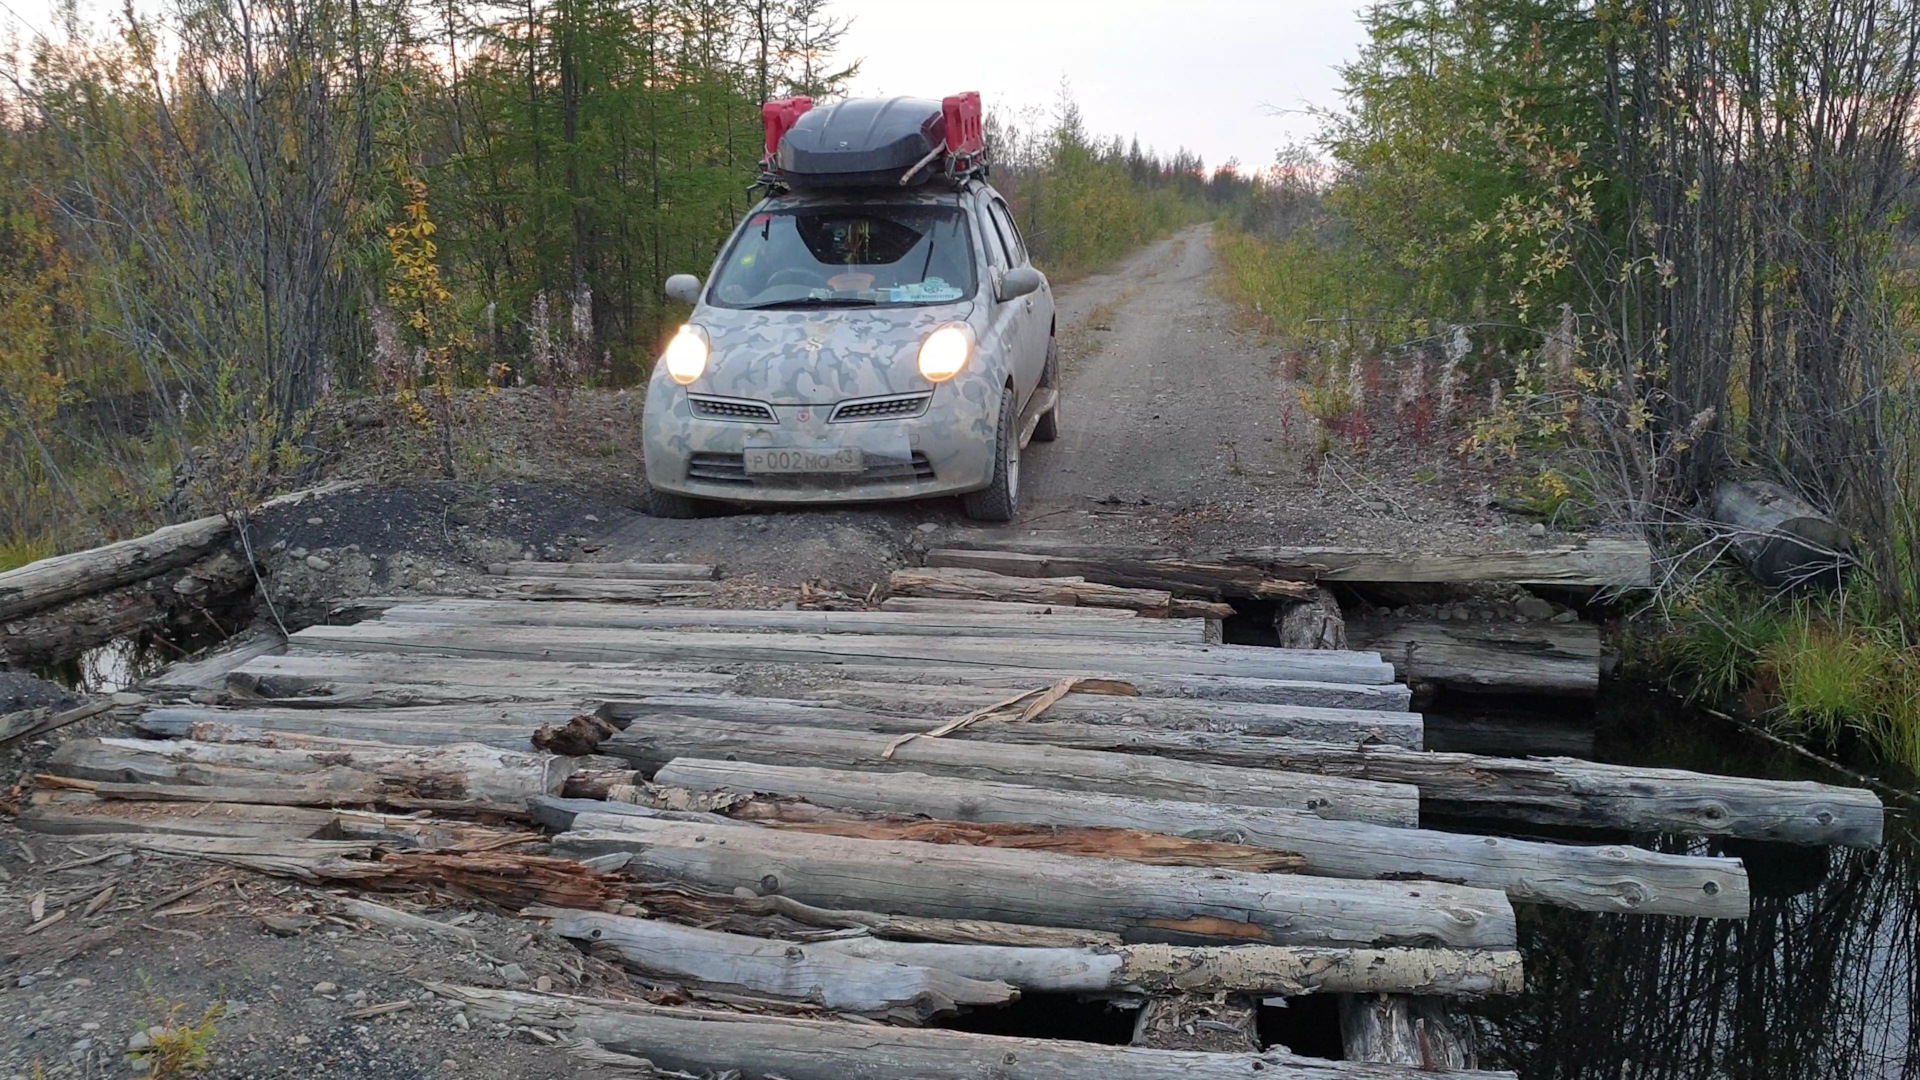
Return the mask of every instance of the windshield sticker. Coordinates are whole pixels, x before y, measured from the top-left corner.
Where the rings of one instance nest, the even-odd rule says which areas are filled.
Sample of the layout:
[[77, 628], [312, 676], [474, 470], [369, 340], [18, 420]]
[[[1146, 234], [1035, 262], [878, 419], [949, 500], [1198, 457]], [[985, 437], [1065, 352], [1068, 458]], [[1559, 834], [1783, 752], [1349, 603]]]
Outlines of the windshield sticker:
[[925, 281], [892, 288], [888, 290], [890, 302], [901, 303], [952, 302], [964, 296], [962, 290], [938, 277], [929, 277]]

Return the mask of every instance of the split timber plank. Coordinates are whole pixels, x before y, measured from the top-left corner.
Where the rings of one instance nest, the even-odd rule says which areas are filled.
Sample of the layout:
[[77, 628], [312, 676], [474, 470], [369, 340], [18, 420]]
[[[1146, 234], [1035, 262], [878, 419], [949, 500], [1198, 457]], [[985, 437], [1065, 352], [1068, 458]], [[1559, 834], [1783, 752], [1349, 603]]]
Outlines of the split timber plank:
[[1749, 904], [1749, 881], [1739, 860], [1662, 854], [1622, 845], [1588, 847], [1331, 821], [1281, 808], [1233, 805], [1229, 796], [1207, 802], [1045, 789], [1018, 783], [985, 782], [913, 773], [891, 774], [680, 758], [658, 771], [655, 782], [677, 788], [786, 796], [829, 808], [866, 812], [927, 815], [933, 819], [1128, 828], [1200, 839], [1221, 839], [1305, 855], [1306, 873], [1342, 879], [1437, 880], [1505, 891], [1512, 900], [1587, 910], [1727, 918], [1745, 918]]
[[267, 701], [281, 707], [343, 708], [544, 703], [567, 700], [585, 702], [597, 696], [699, 691], [723, 688], [733, 680], [728, 674], [659, 670], [619, 664], [521, 662], [389, 654], [329, 655], [278, 655], [250, 661], [229, 674], [225, 688], [237, 698]]
[[1049, 639], [1015, 642], [995, 639], [897, 635], [639, 631], [584, 627], [457, 627], [376, 622], [345, 626], [313, 626], [289, 638], [290, 652], [396, 652], [514, 660], [700, 664], [767, 664], [866, 665], [889, 663], [958, 670], [987, 667], [1069, 671], [1084, 675], [1116, 674], [1205, 675], [1271, 679], [1294, 679], [1379, 685], [1394, 682], [1392, 667], [1373, 654], [1270, 649], [1230, 645], [1153, 644], [1118, 650], [1103, 642], [1084, 643]]
[[[1328, 547], [1256, 547], [1198, 556], [1208, 564], [1282, 580], [1399, 583], [1510, 583], [1526, 585], [1643, 588], [1651, 584], [1651, 552], [1644, 540], [1597, 537], [1569, 544], [1503, 551], [1429, 554]], [[928, 565], [968, 566], [1009, 574], [1084, 574], [1091, 580], [1121, 580], [1102, 576], [1102, 567], [1111, 567], [1123, 577], [1128, 564], [1179, 561], [1183, 556], [1172, 548], [1130, 545], [1090, 545], [1037, 538], [1001, 540], [958, 541], [928, 554]], [[993, 562], [991, 556], [1020, 553], [1030, 559]]]
[[215, 732], [228, 731], [364, 741], [416, 747], [472, 742], [504, 750], [528, 751], [531, 734], [540, 726], [564, 724], [584, 709], [566, 700], [514, 705], [460, 705], [384, 708], [217, 708], [186, 706], [148, 709], [134, 724], [145, 735], [166, 738], [220, 737]]
[[489, 565], [488, 573], [495, 576], [532, 578], [569, 578], [675, 582], [712, 581], [718, 577], [717, 567], [707, 564], [620, 562], [556, 562], [524, 560]]
[[[1112, 994], [1211, 993], [1236, 992], [1294, 996], [1316, 993], [1401, 992], [1471, 998], [1522, 992], [1522, 958], [1517, 951], [1416, 949], [1375, 949], [1275, 946], [1212, 946], [1122, 945], [1092, 948], [1044, 948], [900, 942], [867, 937], [817, 941], [800, 946], [808, 955], [834, 954], [875, 962], [946, 971], [970, 980], [1014, 985], [1023, 993]], [[645, 967], [654, 963], [653, 921], [597, 912], [552, 909], [542, 912], [557, 935], [591, 946], [610, 944]]]
[[947, 549], [929, 550], [925, 561], [928, 568], [989, 573], [1011, 578], [1050, 579], [1079, 579], [1121, 587], [1166, 591], [1177, 595], [1213, 598], [1305, 599], [1313, 594], [1310, 579], [1297, 574], [1272, 574], [1261, 568], [1185, 560], [1164, 552], [1148, 559], [1126, 551], [1084, 557], [999, 550]]
[[1418, 824], [1418, 792], [1413, 786], [1357, 780], [1336, 781], [1283, 772], [1198, 764], [1144, 756], [1048, 747], [918, 738], [895, 746], [896, 737], [858, 732], [741, 723], [661, 716], [633, 726], [603, 743], [599, 752], [626, 758], [649, 774], [678, 757], [725, 759], [876, 772], [919, 772], [963, 778], [1027, 784], [1062, 791], [1100, 792], [1158, 798], [1217, 801], [1309, 811], [1329, 820], [1358, 820], [1411, 828]]
[[1364, 618], [1347, 624], [1349, 642], [1357, 648], [1373, 649], [1394, 666], [1396, 677], [1417, 688], [1437, 686], [1480, 693], [1525, 693], [1591, 697], [1598, 691], [1600, 651], [1599, 629], [1593, 624], [1421, 622]]
[[[1437, 1075], [1405, 1067], [1321, 1061], [1270, 1049], [1258, 1054], [1224, 1054], [1100, 1045], [1067, 1040], [1018, 1038], [930, 1029], [888, 1027], [653, 1006], [609, 1000], [551, 996], [432, 983], [433, 992], [465, 1003], [479, 1016], [499, 1023], [533, 1026], [581, 1039], [656, 1067], [699, 1076], [733, 1070], [753, 1079], [775, 1076], [791, 1080], [979, 1080], [1246, 1080], [1420, 1080]], [[1513, 1080], [1513, 1073], [1473, 1073], [1484, 1080]]]
[[48, 762], [55, 775], [108, 783], [178, 785], [230, 788], [281, 787], [317, 797], [333, 796], [340, 803], [381, 803], [524, 814], [528, 797], [558, 794], [574, 767], [574, 760], [550, 755], [502, 750], [470, 742], [424, 747], [265, 735], [257, 741], [225, 742], [112, 738], [76, 739], [63, 744]]
[[215, 690], [223, 688], [230, 672], [258, 658], [284, 653], [285, 641], [275, 633], [257, 633], [246, 640], [229, 646], [200, 659], [176, 663], [142, 684], [146, 688], [165, 691], [182, 691]]
[[896, 569], [889, 577], [889, 591], [897, 596], [976, 601], [1034, 603], [1131, 609], [1142, 615], [1225, 619], [1235, 614], [1230, 605], [1178, 596], [1164, 589], [1137, 589], [1090, 582], [1079, 576], [1047, 577], [1019, 577], [961, 568]]
[[961, 600], [926, 597], [892, 596], [881, 601], [880, 609], [884, 611], [941, 614], [995, 614], [1087, 616], [1126, 619], [1139, 617], [1137, 612], [1121, 608], [1087, 607], [1076, 605], [977, 600]]
[[[1379, 742], [1419, 750], [1424, 734], [1421, 714], [1378, 710], [1320, 709], [1315, 707], [1076, 693], [1058, 699], [1037, 721], [1024, 725], [986, 722], [965, 730], [996, 741], [1046, 741], [1032, 738], [1001, 738], [992, 733], [1032, 728], [1065, 732], [1057, 724], [1122, 728], [1108, 737], [1119, 739], [1132, 732], [1199, 732], [1290, 737], [1337, 743]], [[937, 688], [852, 682], [822, 686], [811, 699], [781, 699], [717, 694], [663, 694], [634, 699], [609, 698], [598, 713], [616, 721], [663, 713], [766, 724], [814, 724], [858, 730], [903, 732], [933, 727], [928, 717], [947, 719], [997, 704], [1010, 696], [1001, 691], [960, 687]]]
[[920, 1022], [958, 1011], [959, 1007], [1008, 1005], [1020, 992], [1004, 981], [973, 979], [948, 970], [868, 958], [846, 951], [677, 925], [667, 922], [598, 913], [562, 911], [558, 916], [574, 937], [598, 951], [607, 950], [641, 974], [699, 988], [809, 1002], [834, 1011]]
[[627, 872], [719, 888], [778, 894], [818, 906], [1112, 931], [1140, 940], [1359, 946], [1407, 945], [1483, 949], [1513, 948], [1516, 931], [1511, 906], [1500, 892], [1441, 884], [1335, 880], [1299, 875], [1192, 869], [1042, 852], [839, 837], [747, 826], [698, 824], [583, 813], [553, 842], [556, 852], [582, 859], [624, 855]]
[[506, 577], [490, 577], [482, 580], [486, 595], [528, 601], [561, 601], [650, 604], [689, 604], [712, 597], [721, 591], [720, 583], [712, 581], [670, 582], [590, 578]]
[[556, 602], [534, 605], [511, 601], [438, 600], [388, 609], [382, 622], [466, 626], [554, 626], [657, 630], [734, 630], [829, 634], [865, 634], [944, 635], [999, 638], [1062, 638], [1072, 640], [1205, 644], [1205, 619], [1081, 619], [1023, 615], [934, 614], [879, 611], [781, 611], [683, 608], [654, 609], [602, 604]]
[[[271, 701], [274, 705], [334, 708], [567, 701], [582, 703], [604, 698], [724, 689], [736, 682], [734, 675], [685, 669], [677, 666], [520, 660], [514, 662], [400, 653], [331, 653], [271, 656], [248, 663], [229, 675], [226, 689], [238, 698]], [[770, 666], [766, 677], [795, 685], [784, 693], [829, 698], [854, 686], [892, 687], [902, 701], [924, 700], [950, 687], [960, 693], [978, 691], [981, 705], [1060, 679], [1098, 673], [1068, 670], [930, 667], [892, 663], [850, 664], [827, 669], [804, 665]], [[1410, 691], [1400, 683], [1369, 685], [1315, 681], [1142, 674], [1121, 675], [1147, 699], [1306, 706], [1318, 708], [1400, 712], [1409, 707]]]
[[306, 839], [318, 836], [333, 824], [333, 811], [307, 807], [237, 803], [197, 803], [103, 799], [81, 792], [39, 792], [17, 818], [21, 829], [58, 835], [147, 834], [217, 838]]

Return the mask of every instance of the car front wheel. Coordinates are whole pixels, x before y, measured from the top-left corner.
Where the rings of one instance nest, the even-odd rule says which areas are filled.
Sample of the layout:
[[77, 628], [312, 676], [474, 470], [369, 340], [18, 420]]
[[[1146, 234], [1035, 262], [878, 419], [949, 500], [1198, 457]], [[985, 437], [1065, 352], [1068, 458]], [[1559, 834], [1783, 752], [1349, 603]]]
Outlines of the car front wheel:
[[995, 438], [995, 464], [992, 482], [983, 490], [962, 495], [963, 509], [969, 519], [992, 522], [1008, 522], [1014, 520], [1018, 508], [1020, 469], [1019, 418], [1016, 394], [1010, 386], [1002, 390], [998, 422]]
[[713, 505], [706, 501], [649, 487], [646, 499], [646, 512], [651, 517], [667, 519], [691, 519], [707, 516]]

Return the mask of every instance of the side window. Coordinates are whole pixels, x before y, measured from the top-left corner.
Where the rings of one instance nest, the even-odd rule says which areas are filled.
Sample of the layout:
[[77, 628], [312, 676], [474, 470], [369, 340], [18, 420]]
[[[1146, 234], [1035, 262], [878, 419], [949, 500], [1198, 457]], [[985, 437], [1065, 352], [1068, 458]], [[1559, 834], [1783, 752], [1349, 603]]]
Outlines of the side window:
[[996, 224], [1002, 228], [1009, 242], [1009, 250], [1014, 260], [1014, 265], [1025, 265], [1030, 259], [1010, 209], [1002, 200], [994, 199], [991, 205]]
[[982, 205], [985, 212], [982, 216], [986, 219], [987, 247], [991, 258], [997, 269], [1005, 270], [1017, 265], [1011, 254], [1012, 248], [1008, 241], [998, 215], [990, 202]]

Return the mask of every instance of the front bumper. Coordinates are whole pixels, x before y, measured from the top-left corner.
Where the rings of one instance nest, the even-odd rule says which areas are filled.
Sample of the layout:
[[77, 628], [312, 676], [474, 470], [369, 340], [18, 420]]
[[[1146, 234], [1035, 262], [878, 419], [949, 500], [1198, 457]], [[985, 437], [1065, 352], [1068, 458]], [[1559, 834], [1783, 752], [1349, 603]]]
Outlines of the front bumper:
[[[992, 482], [999, 395], [986, 393], [987, 380], [963, 377], [935, 388], [924, 412], [916, 416], [833, 422], [832, 417], [842, 402], [817, 405], [765, 405], [765, 412], [743, 408], [747, 419], [721, 419], [697, 414], [685, 389], [661, 379], [651, 384], [643, 416], [643, 441], [648, 483], [657, 490], [703, 498], [749, 503], [814, 504], [926, 498], [981, 490]], [[858, 474], [748, 475], [744, 469], [745, 450], [756, 447], [826, 450], [858, 446], [866, 465]]]

